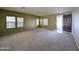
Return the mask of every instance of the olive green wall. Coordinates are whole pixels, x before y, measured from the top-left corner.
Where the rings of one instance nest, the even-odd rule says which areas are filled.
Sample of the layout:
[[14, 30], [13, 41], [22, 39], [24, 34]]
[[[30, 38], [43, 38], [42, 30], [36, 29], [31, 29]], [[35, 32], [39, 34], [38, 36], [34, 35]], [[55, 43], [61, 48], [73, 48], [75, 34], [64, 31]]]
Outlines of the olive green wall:
[[[36, 20], [38, 17], [31, 15], [20, 13], [12, 11], [4, 10], [0, 10], [0, 36], [2, 36], [14, 33], [22, 31], [29, 29], [33, 29], [36, 28]], [[13, 29], [6, 29], [6, 16], [11, 16], [20, 17], [24, 17], [24, 27], [22, 28], [17, 28], [17, 27]]]
[[1, 35], [1, 10], [0, 12], [0, 37]]
[[36, 26], [36, 21], [37, 17], [29, 16], [26, 17], [27, 20], [25, 20], [25, 29], [34, 29], [38, 26]]
[[[47, 16], [44, 16], [40, 17], [40, 26], [43, 28], [51, 29], [53, 29], [51, 30], [56, 29], [56, 15], [51, 15]], [[44, 26], [43, 23], [43, 19], [46, 18], [48, 19], [48, 26]]]

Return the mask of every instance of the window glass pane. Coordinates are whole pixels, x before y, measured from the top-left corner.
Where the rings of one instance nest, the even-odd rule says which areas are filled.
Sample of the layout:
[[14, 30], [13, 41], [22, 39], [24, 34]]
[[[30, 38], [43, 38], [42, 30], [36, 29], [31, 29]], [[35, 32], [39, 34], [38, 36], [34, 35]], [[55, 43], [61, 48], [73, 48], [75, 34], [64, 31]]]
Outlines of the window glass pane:
[[23, 22], [18, 22], [17, 25], [17, 27], [23, 27]]
[[39, 23], [39, 19], [36, 19], [36, 24], [38, 27]]
[[63, 15], [57, 15], [57, 30], [61, 30], [62, 31], [63, 30], [62, 25], [63, 25], [63, 21], [62, 18], [63, 20]]
[[15, 17], [11, 16], [7, 16], [6, 19], [6, 26], [7, 30], [9, 28], [15, 28]]
[[17, 17], [17, 22], [24, 22], [24, 18], [20, 17]]
[[24, 27], [24, 18], [20, 17], [17, 17], [17, 27]]
[[48, 19], [44, 19], [43, 22], [44, 25], [48, 25]]
[[10, 22], [15, 22], [15, 17], [9, 16], [6, 17], [7, 20], [5, 21]]
[[15, 28], [15, 23], [12, 23], [8, 22], [7, 24], [7, 28]]

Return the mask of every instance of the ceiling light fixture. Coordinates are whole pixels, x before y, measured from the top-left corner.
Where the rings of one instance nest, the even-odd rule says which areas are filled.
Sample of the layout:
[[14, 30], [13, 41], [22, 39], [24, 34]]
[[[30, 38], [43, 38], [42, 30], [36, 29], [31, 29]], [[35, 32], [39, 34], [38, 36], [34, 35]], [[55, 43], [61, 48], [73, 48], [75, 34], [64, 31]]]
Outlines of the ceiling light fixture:
[[23, 8], [23, 10], [27, 8], [25, 7], [21, 7], [22, 10]]

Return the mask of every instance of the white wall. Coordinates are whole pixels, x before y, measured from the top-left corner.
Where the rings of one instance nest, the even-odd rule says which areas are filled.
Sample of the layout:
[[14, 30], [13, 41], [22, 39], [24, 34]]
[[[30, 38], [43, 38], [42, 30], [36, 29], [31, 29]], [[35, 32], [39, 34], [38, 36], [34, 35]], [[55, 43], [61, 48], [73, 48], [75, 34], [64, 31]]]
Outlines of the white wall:
[[72, 32], [74, 36], [78, 49], [79, 49], [79, 8], [74, 8], [72, 11]]

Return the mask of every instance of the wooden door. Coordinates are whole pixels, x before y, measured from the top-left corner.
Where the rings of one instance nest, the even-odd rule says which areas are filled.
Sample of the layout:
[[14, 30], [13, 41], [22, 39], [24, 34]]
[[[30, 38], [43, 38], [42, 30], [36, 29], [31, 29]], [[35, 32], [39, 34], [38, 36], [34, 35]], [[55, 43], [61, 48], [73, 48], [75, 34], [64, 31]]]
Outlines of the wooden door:
[[72, 15], [70, 14], [68, 15], [63, 15], [63, 30], [69, 32], [73, 31], [72, 30]]

